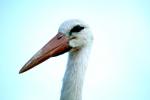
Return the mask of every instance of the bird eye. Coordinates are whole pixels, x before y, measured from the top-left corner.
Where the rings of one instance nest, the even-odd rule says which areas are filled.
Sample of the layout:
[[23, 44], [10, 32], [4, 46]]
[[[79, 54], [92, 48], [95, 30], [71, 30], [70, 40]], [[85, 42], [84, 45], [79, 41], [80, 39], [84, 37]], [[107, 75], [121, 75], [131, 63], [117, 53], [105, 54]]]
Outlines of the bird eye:
[[79, 32], [84, 29], [84, 27], [79, 25], [74, 26], [70, 31], [70, 34], [74, 32]]

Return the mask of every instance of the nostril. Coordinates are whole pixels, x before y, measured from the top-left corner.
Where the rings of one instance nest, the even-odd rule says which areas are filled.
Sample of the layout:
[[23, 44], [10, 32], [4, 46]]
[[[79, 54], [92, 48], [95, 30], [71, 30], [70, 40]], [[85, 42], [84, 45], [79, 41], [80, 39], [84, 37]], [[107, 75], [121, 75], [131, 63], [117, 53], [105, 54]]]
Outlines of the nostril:
[[64, 35], [63, 33], [60, 33], [57, 35], [57, 39], [61, 39]]

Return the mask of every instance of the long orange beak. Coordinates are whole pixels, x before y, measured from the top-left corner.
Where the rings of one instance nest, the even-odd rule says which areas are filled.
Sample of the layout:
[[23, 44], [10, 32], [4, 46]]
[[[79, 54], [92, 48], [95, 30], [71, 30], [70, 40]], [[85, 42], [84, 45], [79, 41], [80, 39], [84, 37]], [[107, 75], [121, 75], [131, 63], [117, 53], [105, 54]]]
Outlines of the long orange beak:
[[48, 59], [48, 58], [56, 56], [64, 53], [70, 50], [71, 49], [68, 44], [69, 40], [67, 36], [66, 35], [62, 33], [59, 33], [51, 40], [42, 48], [25, 64], [21, 69], [19, 72], [20, 73], [22, 73], [32, 68]]

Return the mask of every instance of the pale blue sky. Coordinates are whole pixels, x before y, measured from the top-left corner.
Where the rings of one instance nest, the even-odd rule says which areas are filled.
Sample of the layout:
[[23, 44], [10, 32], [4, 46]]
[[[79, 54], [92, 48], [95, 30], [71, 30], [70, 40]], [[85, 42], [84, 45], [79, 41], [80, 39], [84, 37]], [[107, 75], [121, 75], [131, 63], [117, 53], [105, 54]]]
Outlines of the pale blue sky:
[[83, 90], [83, 100], [150, 100], [150, 5], [150, 0], [107, 0], [103, 1], [99, 0], [73, 0], [75, 1], [67, 0], [4, 0], [0, 0], [0, 43], [1, 47], [0, 58], [0, 99], [3, 100], [59, 100], [61, 86], [67, 60], [67, 54], [54, 58], [52, 58], [33, 69], [21, 75], [18, 74], [20, 69], [27, 61], [31, 57], [48, 41], [56, 34], [59, 26], [62, 22], [68, 19], [77, 18], [84, 20], [91, 28], [94, 35], [94, 42], [88, 69], [86, 74], [84, 87]]

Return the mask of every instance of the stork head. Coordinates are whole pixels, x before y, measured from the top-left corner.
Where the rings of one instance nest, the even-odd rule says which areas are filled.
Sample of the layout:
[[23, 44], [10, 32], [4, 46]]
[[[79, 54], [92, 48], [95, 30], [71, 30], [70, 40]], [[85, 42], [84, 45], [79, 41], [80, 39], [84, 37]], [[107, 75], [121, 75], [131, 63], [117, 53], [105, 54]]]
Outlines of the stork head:
[[58, 33], [62, 33], [66, 35], [69, 39], [69, 45], [72, 49], [77, 48], [79, 49], [85, 46], [90, 44], [92, 41], [92, 34], [88, 25], [85, 23], [79, 20], [75, 20], [75, 19], [73, 20], [68, 20], [61, 24], [58, 31], [60, 32]]
[[79, 20], [74, 19], [72, 20], [68, 20], [61, 24], [58, 31], [58, 34], [52, 39], [42, 48], [23, 66], [19, 73], [22, 73], [32, 68], [46, 60], [51, 57], [57, 56], [66, 52], [71, 51], [69, 52], [74, 52], [81, 49], [86, 46], [90, 45], [91, 44], [93, 39], [92, 34], [90, 30], [88, 25], [83, 22]]

